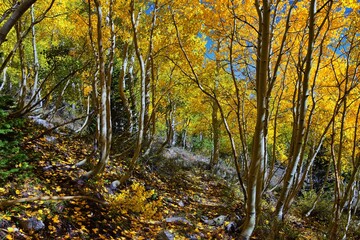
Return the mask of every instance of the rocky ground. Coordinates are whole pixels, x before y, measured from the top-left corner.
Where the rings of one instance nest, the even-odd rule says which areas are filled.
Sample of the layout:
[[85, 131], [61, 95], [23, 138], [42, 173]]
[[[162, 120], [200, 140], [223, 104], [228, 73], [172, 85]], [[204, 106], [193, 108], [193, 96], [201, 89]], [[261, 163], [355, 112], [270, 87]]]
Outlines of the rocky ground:
[[[218, 167], [216, 171], [208, 171], [208, 159], [176, 147], [166, 148], [159, 154], [151, 154], [141, 160], [131, 179], [123, 186], [118, 185], [117, 181], [126, 169], [126, 160], [114, 157], [100, 178], [84, 181], [80, 178], [90, 166], [77, 167], [76, 163], [86, 158], [90, 158], [92, 163], [96, 162], [95, 156], [91, 156], [92, 145], [81, 138], [61, 132], [44, 134], [43, 130], [29, 124], [20, 144], [26, 151], [29, 157], [27, 162], [31, 167], [29, 172], [9, 179], [0, 188], [0, 239], [165, 239], [235, 239], [239, 232], [238, 228], [244, 215], [239, 186], [234, 179], [232, 170], [225, 167]], [[303, 232], [310, 236], [304, 222], [300, 219], [294, 217], [288, 230], [298, 233]], [[253, 239], [264, 239], [269, 230], [269, 220], [263, 220]], [[295, 238], [284, 232], [284, 239], [306, 239], [297, 234]], [[271, 209], [270, 205], [265, 204], [265, 208]], [[20, 203], [9, 203], [20, 200]]]

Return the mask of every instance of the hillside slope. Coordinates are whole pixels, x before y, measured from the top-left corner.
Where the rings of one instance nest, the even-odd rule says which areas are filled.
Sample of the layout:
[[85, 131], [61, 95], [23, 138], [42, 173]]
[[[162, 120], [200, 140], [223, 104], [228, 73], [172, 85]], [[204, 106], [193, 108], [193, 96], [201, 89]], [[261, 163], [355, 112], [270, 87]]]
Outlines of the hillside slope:
[[[113, 158], [101, 178], [85, 181], [80, 178], [90, 166], [77, 167], [76, 163], [86, 158], [90, 158], [93, 164], [96, 160], [91, 154], [91, 145], [83, 139], [64, 132], [49, 132], [29, 122], [23, 129], [18, 129], [22, 134], [21, 148], [29, 155], [26, 161], [30, 168], [20, 174], [9, 177], [0, 190], [1, 201], [0, 208], [4, 211], [0, 212], [0, 237], [7, 239], [201, 239], [235, 239], [241, 222], [243, 209], [238, 185], [231, 183], [231, 177], [227, 181], [207, 169], [208, 159], [176, 147], [164, 149], [161, 154], [150, 155], [142, 160], [132, 177], [124, 186], [119, 186], [117, 180], [126, 168], [126, 160]], [[309, 232], [305, 231], [304, 220], [293, 218], [293, 222], [284, 234], [284, 239], [294, 239], [293, 236], [300, 237], [299, 231], [309, 237]], [[254, 238], [263, 239], [269, 228], [269, 221], [264, 221]], [[24, 163], [15, 165], [20, 169]]]

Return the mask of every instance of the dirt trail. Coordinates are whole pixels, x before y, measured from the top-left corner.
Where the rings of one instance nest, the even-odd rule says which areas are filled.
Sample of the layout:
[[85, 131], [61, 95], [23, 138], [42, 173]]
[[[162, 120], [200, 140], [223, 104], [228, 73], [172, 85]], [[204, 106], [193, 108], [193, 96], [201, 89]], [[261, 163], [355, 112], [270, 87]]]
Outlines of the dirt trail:
[[236, 215], [240, 208], [239, 200], [229, 183], [217, 176], [207, 169], [209, 160], [202, 156], [193, 154], [180, 148], [165, 149], [161, 157], [152, 161], [160, 180], [165, 184], [156, 184], [152, 187], [157, 187], [160, 193], [164, 198], [164, 220], [166, 224], [164, 229], [169, 231], [175, 236], [175, 239], [231, 239], [230, 234], [236, 227], [236, 221], [240, 218]]

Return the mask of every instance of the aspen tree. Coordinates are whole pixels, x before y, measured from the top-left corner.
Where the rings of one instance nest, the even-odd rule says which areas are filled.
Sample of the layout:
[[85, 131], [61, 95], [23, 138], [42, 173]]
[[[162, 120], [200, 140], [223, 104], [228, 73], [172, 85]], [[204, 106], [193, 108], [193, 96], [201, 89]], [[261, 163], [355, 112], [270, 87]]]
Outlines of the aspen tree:
[[[277, 220], [282, 221], [289, 208], [294, 197], [293, 186], [297, 190], [299, 185], [297, 180], [296, 173], [299, 165], [301, 165], [304, 157], [304, 143], [306, 140], [307, 133], [310, 129], [310, 125], [307, 125], [306, 117], [308, 113], [308, 100], [310, 88], [310, 73], [313, 62], [314, 44], [322, 28], [327, 20], [327, 17], [330, 12], [332, 5], [332, 1], [327, 2], [325, 5], [318, 9], [322, 9], [326, 6], [325, 11], [327, 11], [325, 16], [318, 29], [315, 29], [315, 16], [317, 12], [316, 5], [316, 0], [310, 1], [310, 6], [308, 14], [308, 34], [306, 54], [304, 61], [304, 69], [299, 69], [298, 74], [297, 86], [295, 94], [297, 94], [296, 108], [294, 104], [294, 122], [292, 132], [292, 137], [290, 145], [289, 160], [283, 182], [283, 186], [276, 207]], [[310, 113], [309, 122], [312, 115]]]
[[256, 122], [256, 126], [253, 138], [253, 144], [252, 148], [251, 159], [248, 176], [248, 181], [247, 192], [248, 196], [245, 221], [242, 227], [241, 239], [250, 239], [251, 236], [255, 228], [258, 215], [260, 214], [259, 207], [261, 200], [262, 185], [261, 170], [261, 165], [265, 158], [265, 132], [266, 110], [266, 99], [268, 75], [269, 63], [270, 30], [270, 21], [271, 1], [263, 0], [261, 6], [259, 1], [255, 0], [255, 4], [258, 16], [259, 25], [258, 30], [257, 58], [256, 65], [256, 103], [257, 107]]
[[90, 178], [95, 176], [104, 171], [105, 168], [109, 160], [111, 145], [112, 137], [111, 114], [110, 98], [111, 90], [111, 82], [112, 78], [113, 66], [115, 47], [115, 35], [113, 19], [113, 0], [110, 1], [109, 8], [109, 25], [111, 33], [110, 44], [107, 67], [105, 66], [106, 62], [105, 57], [105, 52], [103, 44], [103, 35], [102, 31], [103, 21], [102, 8], [101, 4], [99, 0], [94, 0], [96, 8], [97, 22], [97, 48], [98, 58], [97, 58], [99, 70], [100, 90], [100, 97], [98, 106], [99, 115], [98, 113], [99, 121], [99, 137], [98, 141], [100, 153], [100, 157], [98, 162], [96, 166], [91, 170], [84, 175], [85, 178]]
[[135, 167], [136, 162], [141, 154], [142, 146], [144, 138], [145, 111], [146, 111], [145, 107], [146, 101], [146, 63], [142, 52], [139, 45], [138, 33], [138, 29], [139, 19], [141, 12], [140, 11], [136, 17], [135, 13], [135, 0], [131, 0], [130, 5], [130, 13], [133, 35], [133, 41], [135, 49], [137, 59], [140, 66], [140, 109], [138, 123], [138, 130], [135, 148], [134, 153], [130, 161], [129, 166], [129, 171], [121, 177], [120, 182], [123, 183], [130, 177]]

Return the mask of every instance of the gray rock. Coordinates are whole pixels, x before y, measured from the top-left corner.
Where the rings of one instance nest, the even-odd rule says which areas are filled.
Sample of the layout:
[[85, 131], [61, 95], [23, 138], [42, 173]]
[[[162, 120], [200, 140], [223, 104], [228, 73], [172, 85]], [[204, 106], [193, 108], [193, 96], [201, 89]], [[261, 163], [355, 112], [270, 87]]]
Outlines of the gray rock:
[[160, 240], [174, 240], [174, 235], [170, 232], [166, 230], [165, 230], [163, 231], [162, 231], [158, 234], [157, 239]]
[[11, 226], [11, 223], [9, 221], [5, 220], [0, 220], [0, 228], [4, 228], [4, 229]]
[[36, 117], [32, 116], [30, 117], [34, 122], [34, 123], [43, 127], [49, 129], [53, 128], [54, 126], [53, 124], [43, 119]]
[[223, 225], [227, 217], [228, 216], [222, 215], [219, 216], [213, 219], [214, 223], [215, 223], [215, 225], [219, 226]]
[[110, 186], [111, 191], [112, 190], [116, 190], [119, 185], [120, 185], [120, 181], [116, 180], [112, 182]]
[[205, 216], [202, 216], [201, 219], [203, 222], [209, 225], [215, 225], [214, 222], [214, 220], [210, 219], [212, 220], [207, 219], [209, 218]]
[[191, 240], [195, 240], [199, 239], [198, 236], [199, 235], [194, 234], [190, 234], [192, 235], [188, 235], [188, 238]]
[[166, 217], [166, 222], [169, 223], [181, 223], [186, 224], [193, 225], [192, 223], [185, 218], [183, 217], [168, 217], [167, 219]]
[[21, 228], [28, 232], [34, 231], [38, 231], [45, 228], [45, 226], [43, 222], [34, 217], [29, 218], [31, 219], [25, 220], [20, 220], [20, 224]]
[[185, 205], [183, 201], [181, 199], [178, 203], [178, 204], [180, 207], [184, 207]]
[[44, 138], [45, 136], [46, 141], [53, 143], [57, 142], [56, 141], [56, 137], [52, 136], [45, 135]]
[[210, 220], [205, 216], [201, 217], [201, 220], [205, 223], [209, 225], [213, 225], [214, 227], [214, 225], [219, 226], [223, 225], [227, 217], [228, 216], [222, 215], [221, 215], [213, 219], [210, 219]]
[[236, 223], [235, 222], [232, 222], [228, 223], [225, 227], [226, 232], [232, 233], [230, 232], [235, 232], [236, 228]]

